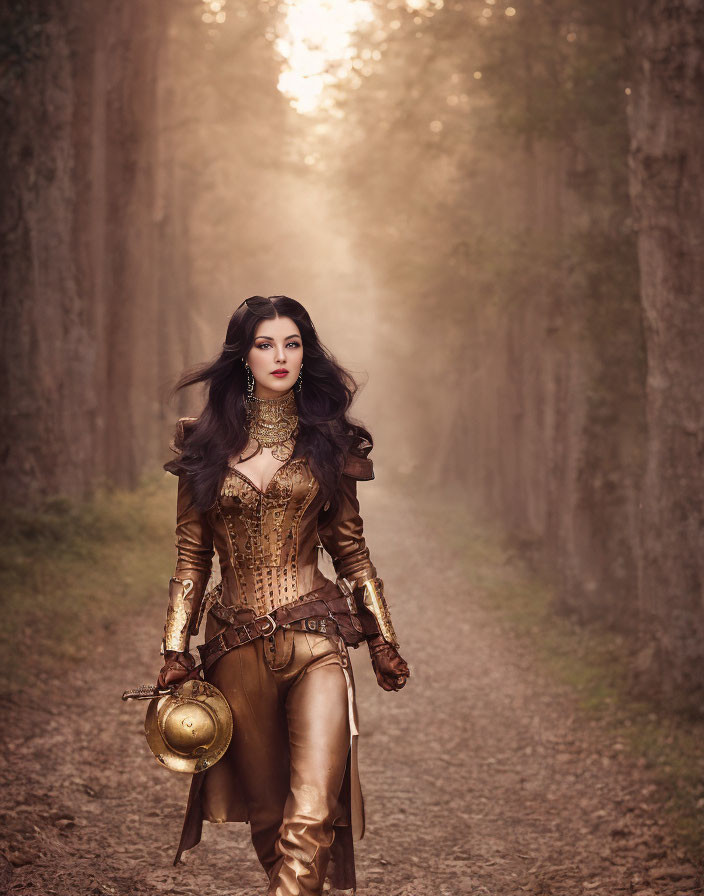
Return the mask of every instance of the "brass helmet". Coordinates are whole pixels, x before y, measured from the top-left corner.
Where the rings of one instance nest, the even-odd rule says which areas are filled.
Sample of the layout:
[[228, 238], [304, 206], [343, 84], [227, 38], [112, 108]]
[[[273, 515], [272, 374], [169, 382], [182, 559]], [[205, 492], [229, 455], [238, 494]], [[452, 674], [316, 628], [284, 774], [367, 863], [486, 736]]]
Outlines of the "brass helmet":
[[215, 764], [225, 753], [231, 740], [233, 725], [230, 707], [220, 691], [210, 683], [199, 679], [192, 679], [182, 683], [172, 693], [150, 701], [145, 718], [145, 731], [148, 744], [157, 760], [171, 770], [187, 773], [195, 773], [203, 771]]

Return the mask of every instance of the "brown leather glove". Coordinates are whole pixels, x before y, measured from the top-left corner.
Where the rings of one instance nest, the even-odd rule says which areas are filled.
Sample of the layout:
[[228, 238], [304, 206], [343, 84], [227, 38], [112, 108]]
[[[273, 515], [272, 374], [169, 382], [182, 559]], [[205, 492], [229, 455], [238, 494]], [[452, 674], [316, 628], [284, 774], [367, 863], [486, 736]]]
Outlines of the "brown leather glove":
[[163, 666], [159, 673], [157, 681], [157, 688], [161, 689], [172, 686], [177, 686], [190, 679], [195, 679], [200, 677], [200, 670], [194, 671], [196, 665], [195, 660], [189, 652], [179, 652], [168, 650], [164, 653], [165, 661]]
[[410, 676], [410, 671], [407, 665], [395, 647], [385, 641], [381, 634], [368, 639], [368, 644], [373, 667], [378, 683], [385, 691], [397, 691], [404, 687], [407, 680]]

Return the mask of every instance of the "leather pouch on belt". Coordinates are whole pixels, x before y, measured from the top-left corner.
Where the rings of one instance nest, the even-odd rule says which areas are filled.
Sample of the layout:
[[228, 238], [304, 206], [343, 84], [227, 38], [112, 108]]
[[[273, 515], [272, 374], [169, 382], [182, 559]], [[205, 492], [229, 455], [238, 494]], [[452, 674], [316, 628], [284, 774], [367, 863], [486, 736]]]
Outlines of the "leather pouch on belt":
[[348, 612], [333, 613], [333, 615], [341, 636], [346, 645], [356, 647], [366, 638], [360, 621], [357, 616]]

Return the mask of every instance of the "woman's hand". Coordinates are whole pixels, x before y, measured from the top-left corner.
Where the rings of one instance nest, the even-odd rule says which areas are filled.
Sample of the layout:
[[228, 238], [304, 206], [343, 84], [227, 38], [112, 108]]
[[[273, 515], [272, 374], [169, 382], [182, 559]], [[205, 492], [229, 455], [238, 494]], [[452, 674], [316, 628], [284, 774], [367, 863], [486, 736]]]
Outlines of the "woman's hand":
[[188, 680], [198, 678], [200, 672], [194, 672], [196, 662], [189, 652], [179, 652], [168, 650], [165, 653], [165, 661], [163, 666], [159, 673], [157, 681], [157, 688], [161, 689], [173, 686], [177, 686]]
[[404, 687], [407, 680], [410, 676], [410, 671], [406, 663], [396, 649], [379, 635], [369, 639], [368, 644], [373, 667], [378, 683], [385, 691], [397, 691]]

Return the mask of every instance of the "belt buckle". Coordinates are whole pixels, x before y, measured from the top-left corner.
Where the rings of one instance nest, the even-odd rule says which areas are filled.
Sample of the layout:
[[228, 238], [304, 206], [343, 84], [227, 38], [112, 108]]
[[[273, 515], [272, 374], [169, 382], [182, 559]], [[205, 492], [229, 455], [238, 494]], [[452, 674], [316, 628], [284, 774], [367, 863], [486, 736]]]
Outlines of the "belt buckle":
[[[260, 635], [267, 636], [272, 634], [276, 630], [277, 624], [271, 613], [269, 613], [254, 618], [252, 621], [257, 631]], [[260, 622], [264, 621], [268, 628], [262, 629], [260, 627]]]
[[251, 634], [250, 634], [248, 626], [252, 624], [252, 622], [247, 623], [239, 623], [234, 626], [234, 631], [240, 643], [245, 643], [253, 639]]

